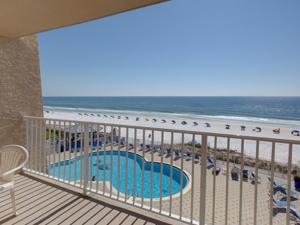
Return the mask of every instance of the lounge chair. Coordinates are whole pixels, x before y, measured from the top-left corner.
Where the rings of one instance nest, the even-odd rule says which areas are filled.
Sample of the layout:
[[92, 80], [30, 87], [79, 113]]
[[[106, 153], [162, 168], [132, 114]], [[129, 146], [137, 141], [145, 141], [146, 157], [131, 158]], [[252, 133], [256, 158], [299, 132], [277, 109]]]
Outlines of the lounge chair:
[[192, 158], [192, 153], [189, 151], [188, 150], [185, 154], [185, 155], [188, 159]]
[[167, 149], [163, 152], [167, 154], [167, 156], [169, 156], [171, 155], [171, 149], [169, 148]]
[[198, 123], [197, 122], [193, 122], [194, 127], [195, 126], [198, 126]]
[[174, 120], [172, 120], [171, 123], [174, 124], [177, 122]]
[[175, 151], [175, 154], [176, 158], [181, 158], [182, 156], [181, 152], [177, 151]]
[[181, 121], [183, 122], [180, 124], [185, 125], [188, 123], [186, 121]]
[[274, 129], [272, 130], [274, 134], [279, 134], [280, 132], [280, 128], [276, 128], [278, 129]]
[[290, 133], [294, 136], [300, 136], [300, 131], [296, 130], [294, 130]]
[[248, 181], [249, 175], [249, 170], [247, 169], [242, 169], [242, 177], [244, 181]]
[[213, 176], [216, 172], [216, 176], [218, 176], [220, 174], [221, 170], [221, 168], [220, 167], [216, 167], [216, 168], [212, 170], [212, 174]]
[[[285, 186], [285, 182], [281, 180], [273, 180], [273, 186], [276, 187], [281, 186], [281, 187]], [[271, 182], [271, 178], [269, 176], [268, 178], [269, 182]]]
[[239, 169], [237, 167], [233, 167], [231, 171], [231, 176], [232, 180], [234, 180], [238, 181], [239, 179]]
[[242, 125], [241, 127], [241, 131], [245, 131], [246, 127], [247, 126]]
[[207, 158], [207, 168], [211, 168], [214, 167], [215, 161], [216, 160], [212, 159], [209, 155]]
[[166, 120], [164, 119], [161, 120], [162, 123], [166, 123]]
[[199, 162], [201, 159], [201, 158], [200, 154], [196, 153], [195, 156], [195, 160]]
[[256, 179], [257, 181], [257, 182], [259, 185], [260, 181], [259, 177], [256, 178], [256, 175], [254, 171], [253, 170], [250, 174], [250, 177], [249, 177], [252, 183], [255, 184]]
[[[288, 203], [288, 201], [284, 200], [275, 200], [273, 197], [273, 207], [278, 208], [286, 208]], [[291, 205], [293, 205], [292, 203]]]
[[287, 194], [290, 193], [290, 196], [294, 198], [297, 198], [299, 193], [298, 192], [293, 190], [289, 190], [281, 186], [277, 186], [273, 188], [274, 192], [275, 193], [279, 193], [285, 196], [289, 195]]
[[207, 127], [211, 127], [210, 123], [205, 123], [206, 128]]
[[16, 145], [7, 145], [9, 146], [5, 146], [0, 149], [0, 191], [10, 190], [11, 199], [14, 215], [17, 215], [16, 208], [15, 198], [14, 181], [14, 177], [15, 173], [16, 173], [22, 169], [28, 160], [28, 152], [24, 147]]
[[292, 220], [298, 224], [299, 222], [300, 224], [300, 214], [298, 210], [297, 212], [297, 209], [293, 207], [290, 207], [290, 216]]
[[226, 124], [225, 127], [225, 129], [230, 129], [230, 125], [228, 124]]

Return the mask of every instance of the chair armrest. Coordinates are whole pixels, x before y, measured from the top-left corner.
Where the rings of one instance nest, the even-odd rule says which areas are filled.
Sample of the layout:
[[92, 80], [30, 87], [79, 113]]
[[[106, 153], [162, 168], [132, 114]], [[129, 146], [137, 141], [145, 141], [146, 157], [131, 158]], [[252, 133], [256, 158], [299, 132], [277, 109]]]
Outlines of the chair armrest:
[[0, 178], [4, 178], [10, 175], [12, 175], [19, 170], [21, 170], [23, 168], [27, 161], [26, 161], [17, 167], [2, 174], [0, 174]]

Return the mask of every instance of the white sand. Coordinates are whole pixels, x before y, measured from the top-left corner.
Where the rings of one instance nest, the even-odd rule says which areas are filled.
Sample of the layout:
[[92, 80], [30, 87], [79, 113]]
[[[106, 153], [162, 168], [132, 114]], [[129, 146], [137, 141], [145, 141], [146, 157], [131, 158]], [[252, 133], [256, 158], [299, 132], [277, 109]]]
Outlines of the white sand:
[[[299, 144], [293, 146], [293, 159], [292, 161], [295, 165], [300, 163], [300, 137], [292, 136], [291, 131], [295, 129], [299, 130], [299, 125], [291, 123], [283, 124], [270, 124], [263, 122], [256, 122], [222, 119], [194, 118], [187, 116], [158, 113], [137, 113], [127, 112], [111, 113], [110, 111], [98, 113], [93, 113], [94, 116], [91, 115], [92, 112], [87, 113], [88, 115], [83, 114], [87, 112], [79, 112], [83, 115], [78, 115], [78, 112], [46, 110], [44, 113], [45, 118], [52, 119], [57, 119], [105, 123], [109, 123], [119, 125], [126, 125], [151, 128], [175, 129], [181, 131], [189, 131], [208, 132], [214, 134], [221, 134], [240, 135], [252, 137], [282, 139], [294, 141], [297, 141]], [[282, 163], [288, 163], [288, 144], [276, 144], [275, 161]], [[259, 159], [270, 160], [271, 158], [271, 142], [260, 142], [259, 149]], [[245, 153], [246, 155], [254, 158], [256, 153], [256, 142], [248, 140], [250, 141], [245, 141]], [[231, 139], [230, 144], [230, 149], [240, 152], [241, 140], [237, 139]], [[227, 139], [223, 138], [218, 138], [217, 146], [220, 150], [226, 148], [227, 144]], [[154, 134], [154, 140], [155, 144], [160, 144], [161, 140], [161, 132], [157, 131]], [[164, 143], [168, 145], [171, 141], [171, 136], [170, 132], [164, 132]], [[178, 133], [174, 133], [174, 144], [181, 143], [182, 135]], [[137, 129], [137, 135], [138, 143], [142, 143], [143, 135], [142, 130]], [[188, 142], [192, 140], [192, 135], [185, 134], [184, 138], [184, 142]], [[150, 144], [149, 134], [151, 134], [151, 130], [146, 130], [146, 143]], [[214, 145], [214, 138], [209, 136], [208, 143], [212, 148]], [[134, 129], [129, 129], [128, 137], [132, 139], [134, 136]], [[262, 127], [262, 132], [254, 132], [252, 129], [256, 127]], [[275, 134], [271, 131], [275, 128], [280, 128], [280, 134]], [[121, 136], [126, 136], [126, 128], [121, 128]], [[246, 131], [241, 131], [240, 125], [246, 125]], [[225, 124], [230, 124], [230, 130], [225, 129]], [[211, 127], [204, 127], [206, 122], [210, 123]], [[201, 136], [195, 136], [196, 140], [200, 141]], [[181, 124], [182, 121], [187, 121], [186, 125]], [[172, 120], [176, 120], [175, 124], [170, 123]], [[162, 123], [162, 119], [166, 119], [166, 123]], [[198, 123], [197, 127], [193, 123], [194, 121]], [[136, 117], [140, 117], [139, 121], [136, 121]], [[107, 132], [110, 132], [110, 128], [107, 128]], [[145, 121], [147, 117], [150, 121]], [[153, 123], [153, 119], [158, 120]], [[107, 114], [107, 118], [103, 116]], [[115, 118], [111, 118], [112, 114]], [[121, 116], [120, 120], [117, 116]]]

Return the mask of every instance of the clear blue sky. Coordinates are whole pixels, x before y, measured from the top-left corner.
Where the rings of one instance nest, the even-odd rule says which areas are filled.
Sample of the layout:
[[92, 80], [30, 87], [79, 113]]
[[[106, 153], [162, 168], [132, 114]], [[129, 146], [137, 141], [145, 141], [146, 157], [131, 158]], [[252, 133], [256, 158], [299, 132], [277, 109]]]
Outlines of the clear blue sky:
[[70, 27], [39, 34], [42, 79], [44, 96], [132, 96], [160, 96], [164, 95], [197, 96], [249, 95], [267, 96], [271, 95], [280, 96], [290, 95], [295, 96], [300, 96], [300, 0], [293, 0], [174, 0], [169, 2]]

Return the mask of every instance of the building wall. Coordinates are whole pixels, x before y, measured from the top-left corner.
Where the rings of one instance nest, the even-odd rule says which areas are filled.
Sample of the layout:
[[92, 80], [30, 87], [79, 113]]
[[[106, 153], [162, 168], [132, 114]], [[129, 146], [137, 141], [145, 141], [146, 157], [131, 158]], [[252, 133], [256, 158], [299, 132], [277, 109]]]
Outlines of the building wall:
[[37, 35], [36, 35], [13, 39], [0, 39], [0, 146], [8, 144], [18, 144], [25, 145], [26, 143], [25, 124], [22, 118], [24, 115], [37, 116], [43, 116], [42, 103], [41, 84], [39, 58], [38, 44]]

